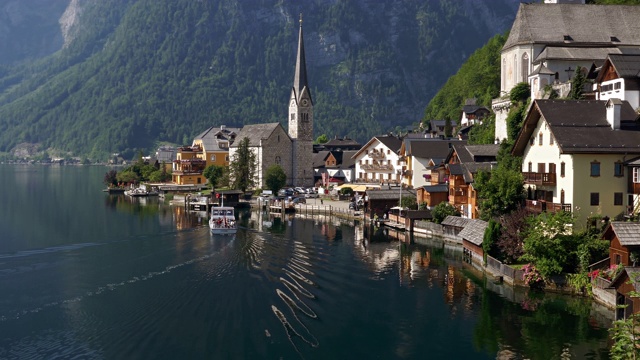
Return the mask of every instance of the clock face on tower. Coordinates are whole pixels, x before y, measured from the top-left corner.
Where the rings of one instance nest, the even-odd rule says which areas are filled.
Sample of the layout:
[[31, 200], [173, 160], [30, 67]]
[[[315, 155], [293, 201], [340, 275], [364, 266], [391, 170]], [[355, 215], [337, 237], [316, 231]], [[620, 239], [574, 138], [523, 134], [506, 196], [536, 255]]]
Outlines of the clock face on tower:
[[307, 99], [303, 99], [301, 102], [301, 105], [306, 107], [307, 105], [308, 107], [308, 101]]

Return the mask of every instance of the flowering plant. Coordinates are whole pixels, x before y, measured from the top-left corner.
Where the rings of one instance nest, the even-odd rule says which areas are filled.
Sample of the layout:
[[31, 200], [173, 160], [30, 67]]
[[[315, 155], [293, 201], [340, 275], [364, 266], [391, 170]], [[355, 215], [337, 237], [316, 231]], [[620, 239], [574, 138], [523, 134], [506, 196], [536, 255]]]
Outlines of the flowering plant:
[[523, 272], [524, 270], [523, 279], [525, 283], [531, 287], [540, 286], [545, 282], [539, 272], [533, 264], [527, 264], [522, 267]]
[[600, 270], [598, 269], [591, 271], [588, 275], [589, 277], [592, 281], [596, 279], [600, 274]]
[[608, 270], [603, 271], [601, 275], [600, 276], [608, 280], [612, 280], [613, 279], [621, 272], [623, 267], [620, 263], [616, 265], [611, 265]]

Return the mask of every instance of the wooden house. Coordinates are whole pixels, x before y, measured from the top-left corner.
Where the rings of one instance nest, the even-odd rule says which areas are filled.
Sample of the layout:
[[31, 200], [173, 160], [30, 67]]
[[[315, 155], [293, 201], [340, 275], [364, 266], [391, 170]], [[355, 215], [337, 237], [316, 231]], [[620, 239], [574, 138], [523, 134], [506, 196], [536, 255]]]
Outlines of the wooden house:
[[[633, 253], [640, 257], [640, 223], [634, 222], [626, 222], [614, 221], [608, 225], [603, 234], [603, 238], [610, 241], [609, 255], [610, 257], [610, 265], [616, 265], [621, 264], [624, 266], [630, 266], [635, 265], [631, 255]], [[635, 260], [640, 260], [640, 258]]]
[[625, 267], [612, 281], [610, 288], [615, 289], [616, 299], [616, 305], [621, 306], [616, 309], [615, 319], [618, 320], [624, 319], [633, 314], [636, 314], [640, 312], [640, 298], [631, 296], [631, 292], [640, 292], [640, 267]]
[[471, 258], [471, 261], [482, 265], [484, 261], [484, 253], [482, 245], [484, 234], [488, 223], [482, 220], [474, 219], [467, 224], [460, 232], [458, 235], [462, 238], [463, 249], [463, 253], [467, 256]]

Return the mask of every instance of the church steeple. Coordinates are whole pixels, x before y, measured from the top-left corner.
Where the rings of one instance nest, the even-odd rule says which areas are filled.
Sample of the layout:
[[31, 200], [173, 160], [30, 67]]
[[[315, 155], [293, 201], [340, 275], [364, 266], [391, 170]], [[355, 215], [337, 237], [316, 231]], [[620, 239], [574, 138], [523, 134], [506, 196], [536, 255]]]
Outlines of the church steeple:
[[312, 103], [311, 95], [308, 83], [306, 65], [305, 53], [304, 49], [303, 30], [302, 24], [303, 22], [301, 12], [299, 23], [300, 24], [299, 31], [299, 38], [295, 71], [294, 77], [293, 90], [294, 94], [291, 95], [296, 97], [297, 102], [301, 99], [302, 92], [306, 89], [307, 94], [310, 102]]

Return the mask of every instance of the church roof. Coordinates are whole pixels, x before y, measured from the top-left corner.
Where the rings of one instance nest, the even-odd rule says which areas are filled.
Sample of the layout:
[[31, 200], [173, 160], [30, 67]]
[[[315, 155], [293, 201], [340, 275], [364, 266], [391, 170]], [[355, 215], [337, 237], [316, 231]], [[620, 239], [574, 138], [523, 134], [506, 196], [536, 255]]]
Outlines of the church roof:
[[540, 74], [541, 75], [555, 75], [555, 72], [552, 71], [545, 66], [544, 65], [540, 65], [530, 74], [531, 76]]
[[294, 75], [293, 90], [295, 94], [296, 99], [300, 99], [300, 97], [305, 88], [311, 102], [313, 104], [311, 93], [308, 82], [306, 66], [306, 60], [305, 56], [303, 36], [302, 19], [302, 13], [300, 17], [299, 40], [297, 53], [295, 73]]
[[529, 4], [521, 3], [508, 38], [503, 47], [503, 51], [517, 45], [526, 44], [556, 44], [587, 45], [636, 46], [640, 45], [640, 6], [622, 5], [586, 5], [564, 4]]
[[601, 65], [604, 59], [610, 54], [614, 53], [618, 54], [622, 51], [615, 47], [580, 48], [572, 47], [563, 47], [548, 46], [538, 55], [534, 61], [535, 64], [549, 60], [568, 60], [573, 61], [586, 60], [588, 61], [599, 60], [599, 65]]
[[238, 147], [240, 140], [246, 137], [249, 138], [249, 147], [255, 147], [260, 146], [262, 139], [268, 139], [278, 126], [282, 127], [281, 123], [266, 123], [264, 124], [259, 124], [245, 125], [236, 137], [236, 141], [229, 147]]

